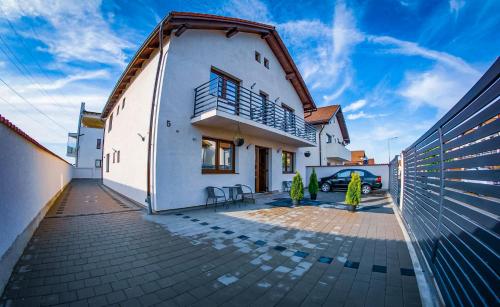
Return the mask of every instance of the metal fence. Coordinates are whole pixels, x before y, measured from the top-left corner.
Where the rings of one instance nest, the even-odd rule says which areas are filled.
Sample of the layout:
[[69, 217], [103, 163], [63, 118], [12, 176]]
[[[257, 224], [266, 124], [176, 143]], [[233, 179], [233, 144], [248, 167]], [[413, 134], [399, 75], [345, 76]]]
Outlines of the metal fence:
[[499, 76], [500, 68], [500, 59], [495, 63], [464, 97], [440, 120], [411, 146], [403, 152], [404, 172], [403, 185], [402, 214], [434, 275], [445, 303], [451, 306], [460, 306], [499, 305], [500, 283], [499, 279], [500, 265], [499, 257], [500, 247], [500, 104], [499, 100], [500, 86]]
[[401, 179], [400, 177], [399, 160], [399, 155], [397, 155], [394, 159], [390, 161], [389, 166], [389, 187], [388, 185], [389, 192], [392, 198], [394, 203], [400, 206], [400, 183]]

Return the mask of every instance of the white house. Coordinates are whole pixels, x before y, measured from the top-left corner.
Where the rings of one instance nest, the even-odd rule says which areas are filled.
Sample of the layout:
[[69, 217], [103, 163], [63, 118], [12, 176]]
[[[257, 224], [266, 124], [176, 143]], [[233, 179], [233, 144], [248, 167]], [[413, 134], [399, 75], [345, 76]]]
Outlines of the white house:
[[306, 122], [315, 126], [317, 130], [317, 138], [318, 146], [311, 149], [311, 153], [312, 159], [309, 161], [313, 164], [308, 164], [308, 166], [319, 166], [340, 165], [351, 160], [351, 153], [345, 146], [349, 144], [350, 140], [347, 128], [340, 105], [332, 105], [318, 108], [310, 114], [306, 114]]
[[150, 201], [153, 210], [167, 210], [205, 204], [207, 186], [225, 187], [240, 183], [250, 186], [254, 191], [263, 192], [281, 190], [283, 181], [290, 181], [297, 170], [304, 175], [308, 164], [306, 153], [316, 146], [316, 128], [304, 121], [304, 114], [316, 110], [315, 104], [298, 70], [284, 44], [273, 26], [239, 19], [203, 14], [172, 12], [159, 24], [137, 52], [117, 83], [101, 113], [106, 122], [104, 145], [103, 184], [144, 205]]
[[75, 133], [69, 133], [68, 137], [67, 156], [75, 158], [73, 173], [73, 178], [101, 178], [102, 168], [102, 153], [103, 143], [104, 123], [101, 117], [101, 113], [93, 112], [85, 110], [85, 103], [82, 103], [81, 106], [78, 124], [78, 131]]

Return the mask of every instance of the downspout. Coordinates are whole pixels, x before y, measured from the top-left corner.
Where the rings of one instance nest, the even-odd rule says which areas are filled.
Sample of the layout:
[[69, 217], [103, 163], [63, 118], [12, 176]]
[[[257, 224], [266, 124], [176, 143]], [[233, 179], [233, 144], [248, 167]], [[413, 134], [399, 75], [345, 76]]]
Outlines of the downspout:
[[151, 176], [152, 172], [151, 168], [152, 160], [152, 145], [153, 119], [155, 111], [156, 100], [156, 96], [159, 76], [160, 72], [163, 55], [163, 20], [159, 26], [159, 56], [157, 68], [154, 85], [153, 92], [151, 107], [149, 126], [148, 141], [148, 151], [147, 164], [147, 193], [146, 202], [148, 206], [148, 214], [153, 214], [152, 204], [151, 197]]
[[319, 133], [319, 158], [320, 162], [319, 166], [322, 166], [322, 148], [321, 135], [323, 130], [325, 126], [326, 125], [323, 125], [322, 124], [321, 129]]

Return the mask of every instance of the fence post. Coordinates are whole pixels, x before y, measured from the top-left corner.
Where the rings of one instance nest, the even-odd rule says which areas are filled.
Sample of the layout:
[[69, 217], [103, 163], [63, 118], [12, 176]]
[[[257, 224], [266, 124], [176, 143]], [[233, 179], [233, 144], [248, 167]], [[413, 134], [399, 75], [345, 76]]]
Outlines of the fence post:
[[405, 157], [404, 156], [404, 152], [401, 152], [400, 156], [401, 158], [401, 166], [400, 170], [401, 174], [400, 183], [400, 200], [399, 198], [400, 206], [400, 211], [402, 215], [404, 203], [404, 199], [405, 179], [405, 175], [404, 177], [405, 171], [405, 166], [404, 161]]

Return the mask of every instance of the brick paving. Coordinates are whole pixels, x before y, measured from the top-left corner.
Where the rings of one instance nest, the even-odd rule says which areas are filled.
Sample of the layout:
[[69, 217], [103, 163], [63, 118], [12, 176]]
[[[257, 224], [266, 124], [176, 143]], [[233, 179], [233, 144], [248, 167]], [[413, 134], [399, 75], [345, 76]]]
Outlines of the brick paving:
[[[374, 205], [361, 212], [352, 213], [327, 206], [289, 208], [268, 206], [269, 198], [259, 198], [256, 204], [232, 206], [228, 209], [202, 209], [151, 216], [102, 188], [95, 182], [75, 181], [68, 192], [41, 223], [17, 265], [0, 300], [0, 306], [36, 306], [47, 305], [70, 306], [258, 306], [421, 306], [417, 284], [406, 245], [401, 231], [384, 195], [374, 195], [363, 200], [366, 205]], [[337, 202], [343, 197], [339, 192], [319, 195], [325, 201]]]

